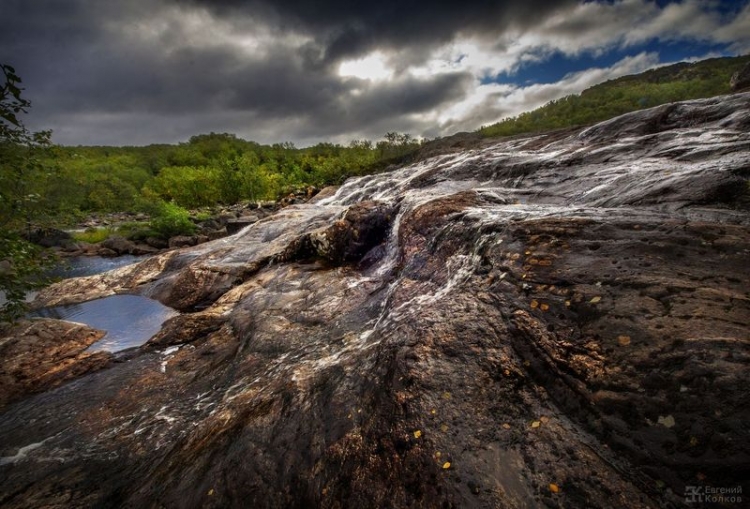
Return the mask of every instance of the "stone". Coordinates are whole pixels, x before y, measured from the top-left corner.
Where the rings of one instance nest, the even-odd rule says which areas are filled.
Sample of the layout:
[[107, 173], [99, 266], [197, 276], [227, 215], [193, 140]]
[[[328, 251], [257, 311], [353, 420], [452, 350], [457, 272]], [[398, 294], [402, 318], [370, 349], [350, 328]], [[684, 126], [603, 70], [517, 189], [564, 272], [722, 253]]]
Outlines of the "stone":
[[188, 247], [196, 245], [197, 241], [196, 236], [176, 236], [170, 238], [168, 244], [169, 248], [179, 248]]
[[160, 249], [152, 246], [147, 243], [135, 243], [130, 253], [134, 255], [152, 255], [160, 251]]
[[104, 240], [100, 244], [101, 247], [113, 251], [118, 255], [129, 254], [135, 254], [136, 248], [135, 244], [131, 241], [119, 236], [114, 236]]
[[104, 247], [99, 246], [96, 252], [97, 256], [108, 257], [113, 257], [118, 256], [121, 254], [114, 250]]
[[257, 222], [257, 218], [245, 219], [241, 217], [236, 219], [231, 219], [226, 222], [225, 226], [227, 233], [231, 235], [236, 233], [248, 226]]
[[174, 507], [510, 507], [557, 505], [598, 508], [667, 507], [681, 504], [685, 485], [740, 487], [747, 479], [750, 365], [750, 264], [750, 210], [746, 199], [750, 145], [750, 94], [734, 94], [635, 112], [583, 129], [446, 146], [446, 151], [388, 172], [349, 180], [327, 199], [288, 206], [225, 239], [167, 252], [110, 273], [61, 282], [41, 291], [33, 305], [78, 302], [125, 291], [152, 297], [183, 312], [127, 360], [37, 394], [21, 395], [0, 413], [2, 504], [6, 508], [63, 506], [63, 495], [81, 506]]
[[76, 323], [47, 319], [35, 319], [30, 321], [23, 320], [10, 329], [0, 333], [0, 411], [7, 404], [35, 393], [46, 391], [85, 374], [105, 368], [111, 363], [112, 355], [105, 352], [85, 352], [87, 348], [103, 336], [104, 332]]
[[157, 237], [149, 237], [145, 239], [145, 243], [150, 246], [156, 249], [165, 249], [169, 247], [169, 242], [161, 238]]

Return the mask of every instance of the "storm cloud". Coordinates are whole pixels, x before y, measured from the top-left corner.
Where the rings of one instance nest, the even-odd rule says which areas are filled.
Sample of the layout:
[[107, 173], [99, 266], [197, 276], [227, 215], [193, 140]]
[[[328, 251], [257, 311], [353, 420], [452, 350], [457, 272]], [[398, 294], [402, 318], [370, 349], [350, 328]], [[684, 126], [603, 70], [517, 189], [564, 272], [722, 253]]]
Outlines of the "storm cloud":
[[[290, 140], [301, 146], [322, 141], [346, 142], [356, 138], [378, 139], [387, 131], [409, 132], [417, 136], [436, 136], [479, 127], [619, 75], [636, 72], [670, 61], [646, 44], [690, 42], [696, 48], [689, 58], [747, 52], [750, 47], [750, 7], [747, 2], [683, 1], [679, 3], [624, 0], [609, 2], [550, 1], [422, 2], [387, 0], [362, 4], [340, 0], [318, 2], [241, 0], [68, 0], [4, 0], [0, 5], [0, 62], [15, 65], [34, 107], [25, 122], [32, 129], [54, 129], [53, 140], [65, 144], [141, 144], [180, 141], [208, 131], [230, 132], [264, 143]], [[611, 55], [619, 52], [616, 59], [563, 73], [552, 83], [529, 83], [513, 79], [520, 70], [543, 65], [557, 54], [573, 65], [581, 55]]]

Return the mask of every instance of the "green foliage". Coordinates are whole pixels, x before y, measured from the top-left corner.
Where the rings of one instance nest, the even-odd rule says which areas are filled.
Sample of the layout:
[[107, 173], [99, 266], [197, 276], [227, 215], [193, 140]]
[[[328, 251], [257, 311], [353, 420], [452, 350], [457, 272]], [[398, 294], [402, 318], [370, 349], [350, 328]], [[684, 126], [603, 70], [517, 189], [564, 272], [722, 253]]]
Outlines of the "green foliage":
[[98, 243], [103, 241], [114, 235], [118, 234], [117, 230], [111, 227], [105, 227], [101, 228], [88, 228], [84, 231], [79, 232], [75, 232], [71, 235], [75, 241], [90, 243]]
[[320, 187], [339, 184], [349, 177], [374, 171], [419, 148], [420, 143], [409, 135], [392, 132], [376, 144], [366, 140], [357, 140], [346, 146], [324, 143], [301, 149], [288, 142], [270, 145], [262, 145], [239, 138], [234, 135], [213, 133], [194, 136], [186, 143], [140, 147], [52, 147], [42, 154], [40, 160], [47, 173], [33, 180], [28, 194], [40, 198], [39, 209], [47, 211], [61, 222], [70, 221], [90, 213], [138, 210], [141, 200], [157, 199], [191, 209], [220, 204], [228, 205], [243, 201], [272, 200], [292, 190], [312, 185]]
[[46, 286], [47, 282], [42, 276], [43, 272], [51, 265], [53, 258], [47, 255], [38, 247], [5, 230], [0, 230], [0, 289], [4, 295], [5, 302], [0, 307], [0, 321], [7, 322], [12, 321], [22, 316], [26, 310], [25, 299], [28, 291]]
[[43, 218], [44, 199], [37, 188], [48, 180], [49, 175], [38, 157], [49, 144], [49, 132], [31, 132], [27, 130], [18, 115], [27, 112], [31, 102], [21, 97], [20, 78], [11, 66], [0, 64], [3, 82], [0, 86], [0, 293], [4, 295], [5, 302], [0, 307], [0, 320], [9, 321], [21, 316], [25, 307], [25, 292], [43, 285], [41, 275], [45, 267], [45, 258], [39, 249], [20, 238], [16, 231], [28, 228]]
[[600, 84], [583, 91], [580, 95], [573, 95], [552, 101], [538, 109], [509, 118], [478, 130], [483, 136], [492, 137], [538, 132], [568, 127], [587, 125], [614, 117], [629, 112], [671, 102], [708, 97], [730, 93], [729, 82], [731, 75], [750, 61], [750, 55], [745, 57], [712, 59], [691, 64], [681, 63], [648, 71], [637, 75], [627, 76]]
[[156, 201], [150, 211], [152, 216], [150, 223], [150, 228], [156, 236], [166, 239], [179, 235], [190, 235], [194, 233], [197, 227], [190, 219], [189, 212], [183, 208], [173, 203], [161, 201]]

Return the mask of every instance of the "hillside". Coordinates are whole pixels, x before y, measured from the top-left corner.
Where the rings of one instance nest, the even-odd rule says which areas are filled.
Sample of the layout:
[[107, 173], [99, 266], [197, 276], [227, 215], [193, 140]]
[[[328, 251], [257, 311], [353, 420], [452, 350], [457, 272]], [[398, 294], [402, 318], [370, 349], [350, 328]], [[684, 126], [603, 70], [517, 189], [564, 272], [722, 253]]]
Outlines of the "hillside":
[[588, 125], [626, 113], [667, 103], [715, 96], [730, 93], [729, 81], [731, 76], [750, 61], [750, 55], [739, 57], [714, 58], [692, 63], [680, 63], [650, 70], [639, 74], [626, 76], [599, 84], [585, 90], [579, 95], [571, 95], [551, 102], [539, 108], [479, 129], [481, 136], [494, 137], [538, 132], [568, 127]]

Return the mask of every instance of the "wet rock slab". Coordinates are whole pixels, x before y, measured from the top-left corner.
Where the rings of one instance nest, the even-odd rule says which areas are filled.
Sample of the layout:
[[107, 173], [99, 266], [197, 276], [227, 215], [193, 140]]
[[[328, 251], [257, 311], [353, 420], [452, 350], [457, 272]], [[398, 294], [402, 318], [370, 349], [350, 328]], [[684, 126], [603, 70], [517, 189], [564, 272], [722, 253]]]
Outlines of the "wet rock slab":
[[623, 507], [683, 507], [687, 486], [744, 487], [750, 477], [748, 367], [750, 360], [750, 219], [746, 202], [750, 154], [750, 95], [744, 94], [663, 107], [631, 114], [585, 130], [491, 142], [475, 149], [437, 156], [390, 173], [354, 179], [310, 205], [292, 205], [247, 227], [232, 237], [174, 251], [107, 274], [60, 283], [40, 294], [38, 305], [74, 302], [123, 291], [150, 296], [183, 311], [132, 358], [10, 405], [0, 415], [0, 433], [4, 440], [0, 470], [0, 503], [5, 507]]
[[104, 332], [77, 323], [48, 319], [23, 320], [13, 327], [0, 333], [0, 409], [9, 403], [35, 393], [45, 391], [90, 372], [107, 367], [112, 359], [110, 354], [103, 352], [86, 352], [87, 348], [104, 336]]

